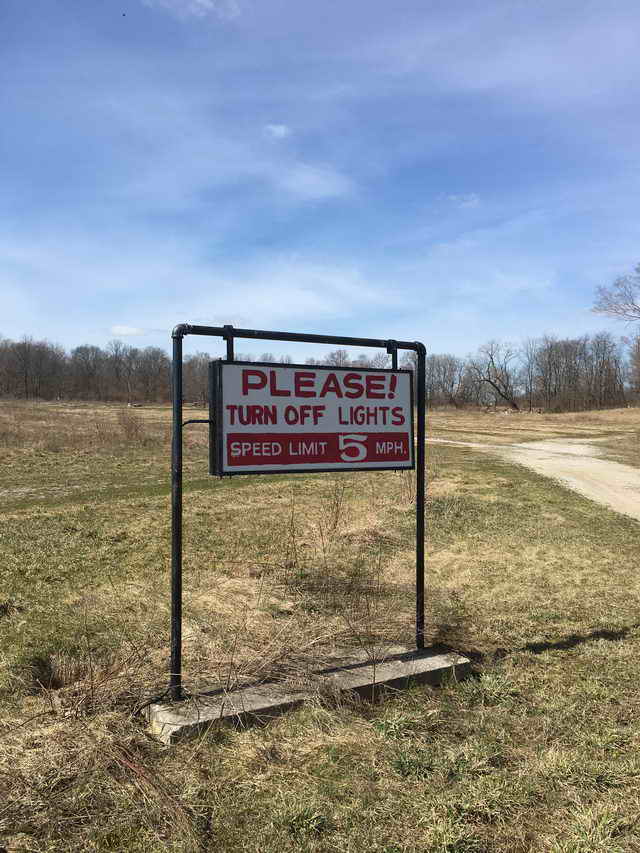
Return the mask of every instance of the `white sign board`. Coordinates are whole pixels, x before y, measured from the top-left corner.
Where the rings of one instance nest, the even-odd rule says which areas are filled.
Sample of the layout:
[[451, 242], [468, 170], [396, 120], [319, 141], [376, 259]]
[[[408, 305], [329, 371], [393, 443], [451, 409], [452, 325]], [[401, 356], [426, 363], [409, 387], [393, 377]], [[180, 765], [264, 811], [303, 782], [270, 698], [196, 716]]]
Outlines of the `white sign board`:
[[409, 469], [414, 467], [412, 371], [247, 363], [218, 361], [212, 363], [213, 378], [215, 437], [211, 457], [211, 474], [279, 473], [344, 470]]

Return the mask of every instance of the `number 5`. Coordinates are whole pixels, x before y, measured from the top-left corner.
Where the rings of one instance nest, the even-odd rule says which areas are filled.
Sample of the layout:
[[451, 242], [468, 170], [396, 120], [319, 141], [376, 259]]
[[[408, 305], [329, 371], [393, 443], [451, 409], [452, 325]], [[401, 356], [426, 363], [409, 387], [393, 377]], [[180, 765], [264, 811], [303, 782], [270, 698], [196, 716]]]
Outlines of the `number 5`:
[[339, 445], [340, 457], [342, 461], [363, 461], [367, 456], [366, 440], [367, 436], [360, 434], [350, 434], [346, 435], [339, 435]]

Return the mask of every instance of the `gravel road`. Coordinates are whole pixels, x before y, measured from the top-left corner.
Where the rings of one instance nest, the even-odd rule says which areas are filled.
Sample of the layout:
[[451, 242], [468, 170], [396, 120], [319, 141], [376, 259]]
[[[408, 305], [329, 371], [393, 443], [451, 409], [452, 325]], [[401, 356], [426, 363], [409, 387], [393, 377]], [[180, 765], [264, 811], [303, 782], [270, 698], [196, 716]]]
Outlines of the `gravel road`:
[[612, 461], [599, 458], [600, 452], [597, 446], [580, 440], [548, 440], [507, 445], [497, 445], [436, 439], [428, 439], [432, 443], [441, 443], [466, 446], [495, 453], [505, 460], [524, 465], [543, 475], [550, 477], [590, 499], [602, 503], [618, 512], [640, 520], [640, 469]]

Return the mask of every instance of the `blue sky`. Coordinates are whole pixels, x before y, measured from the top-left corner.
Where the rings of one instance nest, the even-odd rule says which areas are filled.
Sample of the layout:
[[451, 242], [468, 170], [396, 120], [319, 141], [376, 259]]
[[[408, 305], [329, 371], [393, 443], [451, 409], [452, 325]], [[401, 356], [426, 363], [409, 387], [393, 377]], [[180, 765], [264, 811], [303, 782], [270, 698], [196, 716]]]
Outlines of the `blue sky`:
[[[355, 0], [108, 0], [4, 0], [0, 5], [0, 283], [2, 335], [44, 337], [68, 347], [122, 337], [135, 346], [167, 345], [169, 331], [178, 321], [424, 340], [430, 351], [465, 354], [490, 338], [516, 340], [549, 332], [568, 335], [608, 328], [621, 335], [626, 328], [589, 313], [595, 287], [631, 270], [640, 259], [639, 192], [640, 12], [636, 1], [452, 0], [448, 2]], [[204, 349], [203, 339], [190, 339], [190, 349]]]

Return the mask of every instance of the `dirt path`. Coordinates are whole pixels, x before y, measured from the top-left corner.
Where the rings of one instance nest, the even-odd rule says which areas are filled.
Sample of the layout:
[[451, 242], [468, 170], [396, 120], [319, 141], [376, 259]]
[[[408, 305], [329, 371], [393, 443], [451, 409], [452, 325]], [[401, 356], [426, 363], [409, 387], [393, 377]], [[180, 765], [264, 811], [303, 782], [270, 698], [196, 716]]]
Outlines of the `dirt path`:
[[508, 445], [498, 445], [451, 441], [444, 439], [429, 439], [430, 442], [467, 446], [495, 453], [505, 460], [524, 465], [541, 474], [556, 480], [590, 499], [601, 503], [619, 512], [640, 520], [640, 470], [627, 465], [600, 458], [597, 446], [578, 440], [549, 440]]

